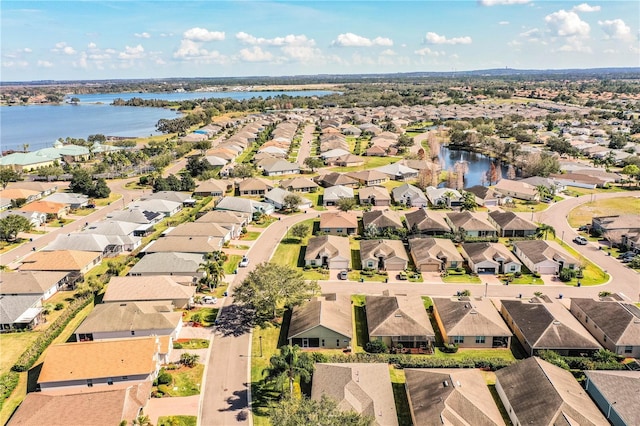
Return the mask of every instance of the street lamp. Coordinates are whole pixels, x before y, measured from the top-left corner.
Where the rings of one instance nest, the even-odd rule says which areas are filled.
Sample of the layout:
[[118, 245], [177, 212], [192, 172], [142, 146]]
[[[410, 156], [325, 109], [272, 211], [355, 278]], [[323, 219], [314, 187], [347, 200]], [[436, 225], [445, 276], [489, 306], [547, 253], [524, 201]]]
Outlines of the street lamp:
[[485, 290], [484, 295], [485, 299], [487, 297], [488, 287], [488, 282], [485, 282]]
[[562, 231], [561, 238], [561, 242], [564, 243], [564, 231]]
[[533, 221], [534, 217], [534, 207], [530, 207], [531, 211], [531, 221]]
[[262, 336], [259, 336], [260, 353], [260, 357], [264, 356], [263, 355], [262, 338]]

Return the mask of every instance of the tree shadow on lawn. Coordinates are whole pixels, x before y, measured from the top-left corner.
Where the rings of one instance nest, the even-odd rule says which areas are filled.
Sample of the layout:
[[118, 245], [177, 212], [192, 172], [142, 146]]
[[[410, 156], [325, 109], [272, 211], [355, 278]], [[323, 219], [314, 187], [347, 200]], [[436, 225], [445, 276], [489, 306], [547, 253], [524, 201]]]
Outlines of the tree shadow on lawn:
[[221, 313], [217, 321], [216, 330], [225, 336], [233, 335], [234, 336], [239, 336], [249, 332], [253, 329], [255, 312], [248, 307], [235, 304], [223, 308]]
[[280, 331], [277, 344], [277, 349], [288, 344], [288, 334], [292, 313], [292, 309], [286, 309], [284, 313], [282, 318], [282, 322], [280, 326]]
[[354, 306], [354, 313], [356, 333], [357, 345], [364, 348], [366, 344], [369, 340], [366, 313], [365, 306]]
[[273, 388], [273, 384], [260, 381], [252, 384], [251, 390], [252, 396], [252, 410], [256, 416], [268, 417], [270, 408], [274, 402], [277, 402], [281, 397], [283, 393], [278, 391]]
[[412, 423], [409, 406], [406, 389], [404, 383], [392, 383], [392, 387], [399, 423], [400, 426], [408, 426], [412, 425]]

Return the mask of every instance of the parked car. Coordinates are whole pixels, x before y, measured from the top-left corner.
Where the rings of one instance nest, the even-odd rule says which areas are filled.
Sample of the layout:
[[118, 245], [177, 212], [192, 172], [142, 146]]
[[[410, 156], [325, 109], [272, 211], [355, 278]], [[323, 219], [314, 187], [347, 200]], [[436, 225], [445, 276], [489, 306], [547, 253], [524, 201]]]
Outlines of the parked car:
[[208, 296], [204, 296], [202, 299], [202, 303], [207, 304], [216, 304], [218, 300], [217, 297]]
[[584, 225], [583, 225], [578, 228], [578, 231], [582, 231], [585, 232], [589, 231], [590, 227], [590, 225], [588, 224]]
[[238, 266], [241, 267], [247, 267], [249, 263], [249, 261], [248, 257], [244, 256], [243, 257], [239, 263]]
[[408, 276], [406, 272], [404, 271], [400, 271], [397, 277], [400, 280], [407, 280], [408, 278]]
[[582, 245], [586, 245], [588, 242], [589, 241], [585, 238], [580, 236], [576, 236], [573, 241], [577, 244]]
[[347, 280], [348, 278], [348, 272], [345, 270], [339, 272], [338, 277], [341, 280]]

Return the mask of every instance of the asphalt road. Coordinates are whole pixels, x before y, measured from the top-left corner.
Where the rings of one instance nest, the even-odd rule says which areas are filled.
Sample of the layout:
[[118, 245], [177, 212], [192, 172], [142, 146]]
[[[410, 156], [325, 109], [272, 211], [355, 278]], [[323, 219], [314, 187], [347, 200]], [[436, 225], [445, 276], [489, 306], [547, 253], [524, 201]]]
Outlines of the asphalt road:
[[303, 135], [301, 140], [297, 158], [296, 162], [300, 167], [304, 167], [304, 160], [310, 156], [314, 137], [313, 132], [315, 129], [315, 124], [307, 124], [303, 132]]

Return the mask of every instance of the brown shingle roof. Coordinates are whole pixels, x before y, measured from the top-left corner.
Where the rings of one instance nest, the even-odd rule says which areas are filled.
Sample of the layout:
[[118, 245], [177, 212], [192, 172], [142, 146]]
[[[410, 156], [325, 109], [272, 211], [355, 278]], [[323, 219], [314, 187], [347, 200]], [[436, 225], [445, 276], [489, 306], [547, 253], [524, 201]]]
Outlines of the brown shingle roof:
[[435, 335], [421, 298], [417, 296], [410, 297], [406, 296], [366, 296], [366, 304], [367, 322], [369, 335], [373, 337], [398, 336], [426, 336], [434, 337]]
[[371, 210], [373, 211], [364, 212], [362, 217], [363, 221], [363, 225], [366, 227], [367, 225], [372, 224], [376, 226], [380, 229], [383, 228], [387, 228], [400, 229], [404, 227], [398, 213], [394, 211], [390, 210]]
[[503, 230], [531, 230], [535, 231], [537, 229], [537, 225], [517, 215], [513, 212], [504, 212], [496, 210], [489, 212], [489, 215], [499, 227]]
[[348, 212], [331, 212], [327, 213], [323, 213], [320, 218], [320, 229], [333, 228], [357, 228], [357, 217], [355, 214]]
[[151, 276], [130, 276], [122, 277], [116, 276], [111, 278], [103, 299], [104, 302], [136, 301], [155, 300], [189, 299], [195, 294], [196, 286], [188, 286], [179, 284], [175, 279], [189, 279], [189, 277]]
[[512, 244], [518, 249], [530, 260], [535, 264], [548, 260], [555, 260], [559, 257], [569, 263], [578, 264], [578, 261], [573, 257], [557, 243], [555, 241], [537, 240], [529, 240], [525, 241], [517, 241]]
[[302, 333], [316, 327], [321, 326], [340, 334], [351, 339], [352, 335], [352, 309], [350, 300], [348, 296], [340, 295], [331, 300], [321, 297], [315, 298], [301, 306], [294, 308], [291, 320], [288, 334], [288, 338], [293, 338]]
[[3, 272], [0, 276], [0, 294], [39, 294], [47, 291], [64, 279], [69, 274], [66, 272], [30, 271], [22, 271], [18, 272]]
[[468, 298], [468, 300], [463, 300], [447, 298], [439, 298], [433, 297], [434, 308], [437, 312], [448, 336], [512, 336], [511, 332], [492, 303], [488, 299], [476, 298]]
[[58, 251], [42, 251], [34, 253], [22, 261], [23, 263], [18, 269], [22, 271], [35, 271], [39, 270], [44, 271], [77, 271], [81, 270], [93, 262], [101, 256], [101, 253], [83, 251], [69, 250], [60, 250]]
[[351, 259], [351, 253], [349, 241], [347, 237], [328, 235], [313, 237], [309, 239], [305, 253], [305, 260], [317, 259], [320, 254], [328, 255], [329, 259], [332, 259], [338, 256], [347, 259]]
[[409, 229], [411, 232], [414, 228], [422, 232], [441, 232], [446, 233], [452, 230], [441, 216], [434, 214], [429, 214], [426, 210], [421, 208], [415, 211], [406, 213], [405, 217]]
[[621, 345], [640, 346], [640, 310], [636, 305], [614, 301], [597, 301], [592, 299], [580, 298], [571, 298], [572, 308], [574, 304], [583, 311], [593, 323], [599, 327], [608, 338], [617, 345]]

